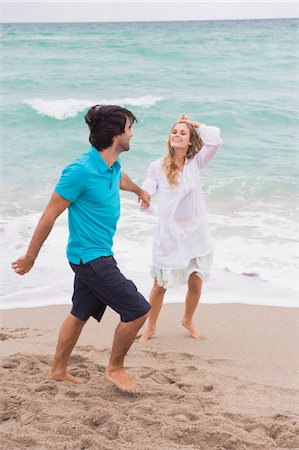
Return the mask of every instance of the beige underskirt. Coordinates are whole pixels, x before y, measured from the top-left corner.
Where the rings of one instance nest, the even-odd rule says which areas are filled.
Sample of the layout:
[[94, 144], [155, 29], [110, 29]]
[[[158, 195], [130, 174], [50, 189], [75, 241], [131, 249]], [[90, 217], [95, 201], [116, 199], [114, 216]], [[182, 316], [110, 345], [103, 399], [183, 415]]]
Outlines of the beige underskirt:
[[163, 269], [153, 266], [151, 268], [151, 276], [156, 279], [159, 286], [166, 289], [171, 288], [176, 288], [180, 285], [184, 285], [188, 283], [188, 280], [191, 274], [195, 272], [203, 281], [207, 281], [209, 277], [210, 272], [210, 268], [212, 264], [213, 260], [213, 253], [210, 254], [194, 258], [190, 260], [188, 265], [184, 268], [180, 269]]

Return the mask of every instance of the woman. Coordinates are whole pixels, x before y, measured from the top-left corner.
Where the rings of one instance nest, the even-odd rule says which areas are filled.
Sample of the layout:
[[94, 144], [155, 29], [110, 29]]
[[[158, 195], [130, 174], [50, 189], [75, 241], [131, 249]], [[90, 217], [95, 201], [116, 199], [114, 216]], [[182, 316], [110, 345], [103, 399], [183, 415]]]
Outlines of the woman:
[[182, 324], [190, 333], [192, 337], [199, 340], [205, 338], [193, 324], [193, 316], [199, 301], [203, 282], [208, 279], [213, 253], [211, 237], [209, 232], [206, 209], [202, 191], [199, 172], [212, 160], [222, 145], [219, 128], [207, 126], [202, 123], [190, 120], [182, 114], [172, 128], [168, 142], [168, 152], [166, 156], [152, 163], [149, 167], [143, 187], [152, 196], [156, 193], [158, 200], [159, 223], [153, 244], [153, 263], [151, 272], [154, 282], [150, 295], [151, 309], [146, 328], [140, 338], [141, 343], [147, 341], [156, 331], [156, 324], [162, 305], [164, 296], [168, 288], [174, 288], [182, 284], [188, 284], [188, 289], [185, 301], [185, 310]]

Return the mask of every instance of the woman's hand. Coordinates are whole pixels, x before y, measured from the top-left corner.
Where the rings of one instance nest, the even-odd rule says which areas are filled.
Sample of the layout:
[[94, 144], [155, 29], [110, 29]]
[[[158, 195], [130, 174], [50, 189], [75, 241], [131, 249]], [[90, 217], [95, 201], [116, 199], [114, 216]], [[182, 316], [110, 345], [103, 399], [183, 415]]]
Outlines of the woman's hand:
[[146, 209], [150, 207], [151, 197], [149, 193], [143, 190], [142, 189], [138, 195], [138, 201], [140, 202], [141, 208], [142, 209]]
[[197, 121], [190, 120], [187, 115], [181, 114], [179, 117], [179, 122], [183, 122], [187, 123], [191, 126], [195, 128], [199, 128], [201, 125], [201, 123]]

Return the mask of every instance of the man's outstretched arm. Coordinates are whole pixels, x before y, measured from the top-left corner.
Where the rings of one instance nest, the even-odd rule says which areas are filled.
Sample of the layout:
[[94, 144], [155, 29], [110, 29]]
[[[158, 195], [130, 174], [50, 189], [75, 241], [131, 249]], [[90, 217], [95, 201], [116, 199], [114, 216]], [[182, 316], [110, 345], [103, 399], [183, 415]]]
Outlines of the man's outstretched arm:
[[122, 172], [122, 176], [120, 182], [120, 189], [126, 191], [132, 192], [136, 194], [138, 197], [138, 201], [142, 202], [144, 208], [148, 208], [150, 205], [150, 195], [149, 193], [145, 191], [132, 181], [129, 177], [125, 172]]
[[15, 272], [20, 275], [23, 275], [29, 272], [33, 265], [44, 242], [48, 236], [58, 216], [72, 203], [68, 201], [55, 192], [53, 192], [49, 202], [38, 223], [36, 227], [29, 245], [25, 255], [21, 256], [11, 264], [12, 267]]

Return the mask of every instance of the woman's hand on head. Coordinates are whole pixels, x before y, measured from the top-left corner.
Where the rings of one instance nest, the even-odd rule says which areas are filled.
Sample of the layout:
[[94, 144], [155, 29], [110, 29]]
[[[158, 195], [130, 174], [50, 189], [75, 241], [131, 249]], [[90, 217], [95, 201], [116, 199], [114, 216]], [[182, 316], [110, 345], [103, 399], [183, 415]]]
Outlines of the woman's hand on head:
[[187, 123], [191, 126], [195, 128], [196, 128], [200, 127], [201, 123], [197, 121], [190, 120], [187, 115], [181, 114], [178, 119], [179, 122], [183, 122]]
[[181, 122], [185, 122], [189, 120], [189, 117], [187, 115], [181, 114], [180, 115], [178, 118], [178, 121]]

